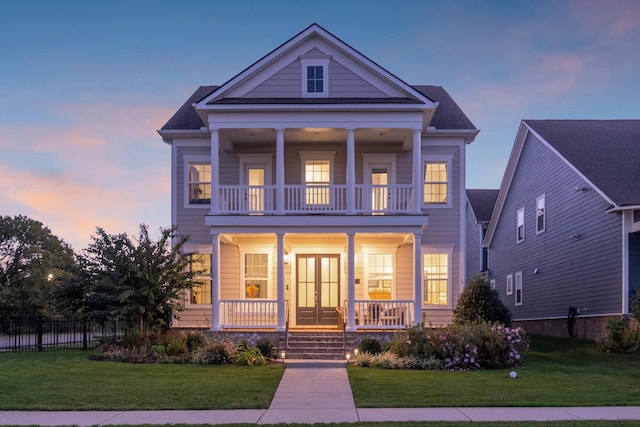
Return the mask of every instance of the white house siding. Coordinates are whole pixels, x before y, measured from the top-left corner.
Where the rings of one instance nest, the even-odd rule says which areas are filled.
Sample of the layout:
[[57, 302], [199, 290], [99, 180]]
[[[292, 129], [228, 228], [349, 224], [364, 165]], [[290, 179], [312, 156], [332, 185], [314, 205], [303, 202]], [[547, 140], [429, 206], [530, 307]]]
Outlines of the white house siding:
[[246, 94], [245, 98], [297, 98], [301, 97], [302, 91], [301, 73], [302, 71], [300, 61], [295, 61], [290, 64]]
[[[176, 165], [177, 173], [177, 182], [175, 198], [176, 210], [176, 216], [175, 220], [178, 227], [178, 233], [184, 235], [190, 235], [189, 243], [197, 245], [202, 244], [211, 244], [211, 238], [208, 228], [204, 224], [204, 216], [209, 210], [209, 206], [197, 207], [185, 207], [185, 156], [203, 156], [206, 160], [210, 155], [210, 149], [200, 141], [198, 145], [188, 145], [180, 144], [177, 148], [177, 161]], [[194, 141], [185, 141], [185, 143], [194, 143]]]
[[381, 98], [386, 96], [384, 93], [336, 61], [331, 59], [329, 66], [329, 96], [341, 98]]
[[[619, 214], [605, 213], [610, 204], [605, 200], [545, 145], [530, 134], [526, 140], [490, 248], [489, 268], [497, 289], [516, 320], [566, 318], [570, 306], [581, 308], [585, 316], [619, 313], [621, 306], [622, 272], [621, 257], [621, 218]], [[536, 236], [536, 198], [545, 194], [546, 231]], [[516, 245], [516, 211], [525, 207], [525, 241]], [[515, 307], [515, 273], [522, 271], [523, 289], [523, 304]], [[514, 274], [514, 295], [505, 295], [507, 274]], [[585, 187], [586, 191], [576, 191], [576, 187]]]

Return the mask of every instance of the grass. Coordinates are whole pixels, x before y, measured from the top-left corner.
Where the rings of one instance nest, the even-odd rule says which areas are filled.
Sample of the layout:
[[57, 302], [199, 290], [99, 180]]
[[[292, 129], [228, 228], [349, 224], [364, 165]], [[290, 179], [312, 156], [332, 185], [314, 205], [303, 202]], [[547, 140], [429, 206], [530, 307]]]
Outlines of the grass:
[[0, 410], [77, 410], [212, 409], [259, 409], [268, 407], [283, 373], [282, 366], [249, 367], [153, 364], [133, 364], [90, 361], [87, 352], [70, 350], [23, 353], [0, 353]]
[[538, 406], [614, 406], [637, 405], [640, 400], [640, 354], [616, 354], [599, 352], [592, 342], [536, 336], [531, 336], [531, 351], [525, 354], [527, 366], [517, 369], [518, 379], [509, 378], [509, 370], [488, 370], [461, 372], [429, 371], [404, 371], [349, 367], [349, 376], [357, 407], [411, 407]]

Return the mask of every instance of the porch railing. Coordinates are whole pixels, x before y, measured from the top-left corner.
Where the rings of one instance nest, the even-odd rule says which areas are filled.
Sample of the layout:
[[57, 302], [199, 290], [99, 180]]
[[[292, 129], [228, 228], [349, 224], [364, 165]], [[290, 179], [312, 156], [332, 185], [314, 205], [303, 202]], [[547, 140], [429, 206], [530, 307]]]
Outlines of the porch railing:
[[[289, 185], [284, 187], [284, 213], [302, 214], [307, 213], [322, 213], [343, 214], [348, 212], [348, 190], [346, 185]], [[385, 214], [408, 213], [413, 210], [413, 190], [411, 185], [355, 185], [354, 213], [365, 214]], [[277, 192], [275, 186], [258, 186], [233, 185], [229, 186], [220, 186], [219, 197], [219, 213], [252, 215], [272, 214], [276, 213], [277, 201]]]
[[411, 325], [414, 318], [414, 301], [410, 300], [355, 300], [356, 326], [357, 329], [403, 329]]
[[223, 328], [273, 328], [277, 327], [278, 318], [277, 313], [277, 300], [222, 300], [220, 303], [220, 323]]

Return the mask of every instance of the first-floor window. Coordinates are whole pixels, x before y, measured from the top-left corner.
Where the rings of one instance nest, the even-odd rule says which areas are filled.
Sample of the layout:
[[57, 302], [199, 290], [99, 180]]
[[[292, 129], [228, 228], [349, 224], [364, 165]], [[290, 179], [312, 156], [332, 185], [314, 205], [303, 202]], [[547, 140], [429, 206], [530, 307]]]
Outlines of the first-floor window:
[[506, 294], [508, 295], [512, 295], [513, 293], [513, 275], [508, 275], [506, 278]]
[[190, 270], [195, 273], [194, 281], [194, 285], [189, 292], [190, 296], [189, 300], [190, 304], [211, 304], [211, 254], [192, 254], [190, 262]]
[[244, 253], [244, 296], [248, 299], [264, 299], [268, 298], [268, 278], [269, 274], [268, 261], [268, 254], [264, 253]]
[[390, 254], [369, 254], [367, 257], [367, 289], [369, 299], [384, 300], [391, 299], [392, 293], [393, 268], [392, 255]]
[[424, 303], [430, 305], [440, 305], [444, 306], [449, 304], [449, 284], [450, 280], [449, 273], [449, 253], [430, 253], [424, 255]]
[[517, 272], [515, 275], [515, 305], [517, 306], [522, 305], [523, 300], [522, 291], [522, 272]]

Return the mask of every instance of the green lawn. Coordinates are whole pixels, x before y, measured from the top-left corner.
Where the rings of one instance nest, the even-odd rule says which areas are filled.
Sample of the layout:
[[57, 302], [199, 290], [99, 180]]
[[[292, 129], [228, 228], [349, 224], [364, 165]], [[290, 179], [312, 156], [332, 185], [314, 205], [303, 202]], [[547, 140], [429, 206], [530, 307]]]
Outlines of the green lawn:
[[526, 366], [517, 370], [518, 379], [509, 378], [509, 370], [491, 370], [460, 372], [426, 371], [403, 371], [350, 367], [349, 375], [357, 407], [432, 407], [473, 406], [601, 406], [638, 405], [640, 401], [640, 354], [626, 355], [598, 352], [593, 343], [567, 339], [532, 336], [531, 351], [525, 354]]
[[133, 364], [91, 361], [87, 352], [69, 350], [22, 353], [0, 353], [0, 410], [117, 410], [170, 409], [205, 409], [268, 408], [283, 372], [282, 366], [252, 367], [152, 364]]

